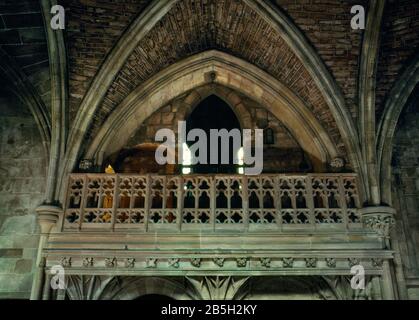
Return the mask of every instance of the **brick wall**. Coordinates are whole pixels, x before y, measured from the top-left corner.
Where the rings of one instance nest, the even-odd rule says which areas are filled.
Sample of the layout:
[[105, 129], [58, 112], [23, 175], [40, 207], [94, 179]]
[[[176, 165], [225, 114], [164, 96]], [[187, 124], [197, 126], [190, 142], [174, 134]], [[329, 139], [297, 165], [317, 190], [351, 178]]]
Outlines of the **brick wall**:
[[319, 88], [302, 63], [283, 39], [268, 23], [242, 1], [211, 0], [207, 1], [201, 1], [184, 0], [178, 2], [140, 42], [116, 77], [95, 115], [95, 120], [89, 133], [90, 137], [94, 137], [103, 123], [120, 102], [135, 88], [160, 71], [172, 64], [194, 54], [211, 49], [216, 49], [226, 52], [243, 59], [255, 65], [269, 73], [287, 86], [306, 103], [333, 139], [342, 155], [346, 153], [338, 127]]
[[284, 10], [304, 33], [325, 63], [341, 88], [346, 100], [347, 105], [354, 119], [357, 115], [357, 107], [358, 103], [357, 98], [358, 64], [361, 52], [363, 30], [353, 30], [350, 24], [353, 16], [350, 11], [353, 5], [363, 5], [367, 11], [368, 7], [368, 1], [362, 0], [309, 0], [305, 1], [287, 0], [270, 0]]
[[69, 62], [70, 110], [70, 119], [74, 119], [75, 115], [83, 97], [87, 90], [94, 76], [99, 69], [104, 59], [125, 29], [151, 0], [121, 0], [117, 1], [111, 0], [84, 1], [80, 0], [61, 1], [67, 10], [67, 27], [66, 31]]

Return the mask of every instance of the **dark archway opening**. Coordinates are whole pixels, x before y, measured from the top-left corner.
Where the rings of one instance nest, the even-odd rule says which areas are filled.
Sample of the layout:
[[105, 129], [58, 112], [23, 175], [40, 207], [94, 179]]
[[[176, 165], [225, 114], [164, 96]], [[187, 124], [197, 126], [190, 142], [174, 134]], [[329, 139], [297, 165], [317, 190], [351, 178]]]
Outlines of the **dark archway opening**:
[[[225, 129], [230, 132], [233, 129], [238, 129], [241, 133], [241, 127], [238, 119], [233, 111], [227, 103], [215, 95], [211, 95], [202, 101], [200, 103], [192, 112], [186, 120], [186, 128], [188, 133], [193, 129], [201, 129], [206, 133], [207, 139], [207, 164], [196, 164], [191, 166], [191, 173], [204, 174], [229, 173], [237, 173], [238, 164], [234, 164], [234, 160], [237, 156], [238, 150], [240, 148], [235, 148], [232, 140], [230, 137], [229, 150], [229, 161], [226, 165], [221, 163], [221, 144], [218, 140], [218, 164], [210, 164], [210, 156], [211, 152], [210, 147], [210, 129], [216, 129], [218, 130]], [[196, 140], [195, 141], [187, 142], [188, 147], [194, 144]], [[240, 146], [243, 144], [240, 140]]]

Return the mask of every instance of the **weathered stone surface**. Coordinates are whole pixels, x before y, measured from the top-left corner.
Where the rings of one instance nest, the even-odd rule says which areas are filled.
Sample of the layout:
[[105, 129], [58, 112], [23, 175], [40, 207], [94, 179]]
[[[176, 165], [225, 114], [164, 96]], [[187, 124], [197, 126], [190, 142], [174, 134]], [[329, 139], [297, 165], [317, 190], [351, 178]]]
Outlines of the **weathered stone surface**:
[[31, 114], [11, 92], [2, 87], [0, 91], [0, 107], [2, 111], [0, 115], [0, 298], [28, 298], [30, 293], [32, 277], [32, 267], [34, 263], [39, 240], [35, 209], [44, 200], [46, 168], [46, 159], [37, 126]]
[[[416, 277], [419, 273], [419, 257], [416, 250], [419, 246], [419, 190], [417, 183], [419, 179], [419, 129], [418, 125], [419, 121], [419, 89], [417, 88], [407, 105], [400, 118], [393, 143], [393, 156], [392, 160], [393, 180], [393, 200], [399, 215], [399, 219], [405, 221], [402, 225], [399, 221], [397, 232], [394, 233], [398, 236], [401, 249], [401, 253], [405, 274], [409, 277]], [[418, 290], [415, 288], [408, 288], [412, 299], [417, 299]]]
[[29, 259], [21, 259], [16, 262], [16, 263], [14, 271], [15, 272], [19, 274], [25, 274], [30, 273], [32, 269], [33, 261]]
[[44, 24], [39, 1], [25, 0], [13, 1], [15, 0], [2, 0], [0, 4], [0, 34], [0, 48], [5, 50], [25, 75], [29, 77], [31, 83], [38, 92], [46, 106], [50, 108], [50, 87], [49, 62], [46, 37], [44, 29]]
[[419, 47], [419, 2], [415, 0], [388, 0], [384, 12], [383, 28], [377, 74], [377, 91], [376, 112], [378, 120], [382, 113], [386, 99], [392, 87], [403, 71], [406, 66], [417, 52]]

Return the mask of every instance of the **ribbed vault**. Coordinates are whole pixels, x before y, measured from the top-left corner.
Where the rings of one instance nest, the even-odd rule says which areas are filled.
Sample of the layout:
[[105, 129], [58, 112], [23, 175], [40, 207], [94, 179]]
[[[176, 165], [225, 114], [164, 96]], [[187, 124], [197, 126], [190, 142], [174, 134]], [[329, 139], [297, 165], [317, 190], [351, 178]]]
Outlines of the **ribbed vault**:
[[342, 90], [345, 98], [346, 105], [354, 118], [356, 117], [358, 108], [357, 94], [358, 72], [358, 64], [361, 53], [361, 47], [364, 30], [354, 30], [349, 27], [352, 18], [351, 9], [353, 5], [363, 5], [367, 11], [369, 4], [369, 0], [325, 0], [309, 1], [281, 0], [269, 0], [285, 11], [299, 28], [302, 30], [309, 41], [314, 47], [329, 69]]
[[265, 20], [242, 1], [221, 0], [200, 1], [184, 0], [177, 2], [174, 6], [140, 42], [117, 75], [115, 80], [107, 92], [102, 104], [95, 114], [94, 124], [91, 128], [91, 136], [95, 136], [102, 125], [111, 112], [136, 88], [152, 76], [175, 62], [194, 54], [215, 48], [247, 61], [267, 72], [283, 83], [305, 102], [308, 108], [312, 111], [338, 147], [341, 154], [345, 154], [338, 127], [319, 88], [302, 63], [276, 30], [271, 27]]
[[419, 48], [419, 1], [415, 0], [387, 0], [386, 6], [384, 12], [384, 22], [379, 57], [377, 77], [377, 95], [376, 112], [378, 120], [382, 117], [387, 100], [391, 98], [390, 93], [396, 82], [408, 66], [412, 63]]

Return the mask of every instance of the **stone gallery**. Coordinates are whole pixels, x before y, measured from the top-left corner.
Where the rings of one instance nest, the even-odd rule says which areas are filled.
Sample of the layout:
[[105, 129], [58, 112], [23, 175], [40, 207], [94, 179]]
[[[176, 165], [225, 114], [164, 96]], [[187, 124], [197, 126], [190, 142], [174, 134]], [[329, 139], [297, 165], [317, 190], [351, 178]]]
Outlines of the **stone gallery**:
[[[15, 0], [0, 0], [0, 299], [69, 300], [397, 300], [419, 299], [419, 0]], [[186, 136], [209, 136], [211, 132], [263, 132], [259, 140], [252, 136], [250, 146], [240, 140], [194, 146], [193, 138], [165, 149], [160, 155], [177, 161], [155, 161], [162, 146], [161, 132], [173, 132], [172, 141], [179, 141], [177, 125], [183, 122]], [[261, 173], [249, 174], [248, 154], [262, 159]]]

